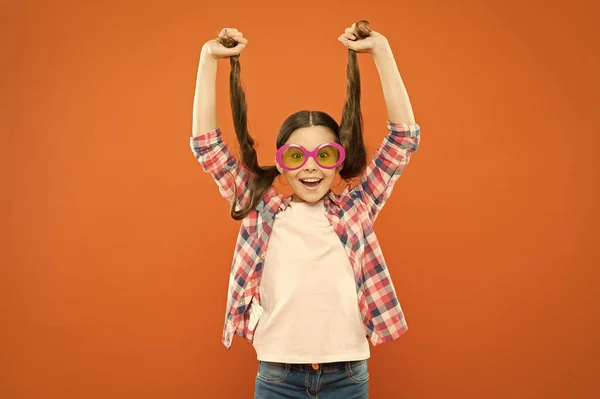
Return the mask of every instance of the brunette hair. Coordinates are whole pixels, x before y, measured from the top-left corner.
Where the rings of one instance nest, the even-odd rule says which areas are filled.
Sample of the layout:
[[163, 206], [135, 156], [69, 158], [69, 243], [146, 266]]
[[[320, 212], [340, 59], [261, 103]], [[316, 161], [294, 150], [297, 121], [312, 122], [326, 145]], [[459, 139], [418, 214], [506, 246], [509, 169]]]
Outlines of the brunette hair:
[[[348, 180], [358, 176], [364, 171], [367, 162], [366, 149], [364, 144], [362, 130], [363, 124], [360, 103], [361, 91], [359, 70], [356, 52], [348, 48], [348, 62], [346, 70], [347, 80], [347, 93], [340, 124], [325, 112], [303, 110], [290, 115], [281, 125], [276, 141], [277, 150], [284, 145], [294, 131], [300, 128], [312, 126], [324, 126], [334, 133], [346, 152], [346, 158], [339, 173], [343, 179]], [[242, 165], [249, 172], [249, 201], [242, 205], [237, 211], [237, 194], [233, 198], [230, 214], [233, 219], [242, 221], [256, 206], [273, 183], [279, 172], [276, 166], [259, 166], [254, 140], [249, 133], [247, 127], [247, 106], [240, 75], [241, 69], [238, 55], [230, 57], [231, 70], [230, 77], [230, 97], [234, 127], [240, 147]], [[354, 33], [358, 39], [363, 39], [371, 35], [368, 21], [357, 21]], [[233, 39], [226, 36], [218, 39], [223, 46], [230, 48], [235, 47], [238, 43]]]

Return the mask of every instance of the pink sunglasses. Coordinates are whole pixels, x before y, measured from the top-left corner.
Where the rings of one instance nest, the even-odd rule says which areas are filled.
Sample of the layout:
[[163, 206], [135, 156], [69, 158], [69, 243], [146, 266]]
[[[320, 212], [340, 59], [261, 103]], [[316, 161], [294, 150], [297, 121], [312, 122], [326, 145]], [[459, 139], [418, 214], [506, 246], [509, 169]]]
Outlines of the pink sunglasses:
[[310, 151], [298, 144], [287, 144], [278, 149], [276, 156], [276, 160], [281, 167], [287, 170], [296, 170], [304, 166], [310, 157], [313, 157], [318, 166], [325, 169], [333, 169], [341, 165], [345, 158], [345, 150], [340, 144], [332, 142], [322, 144], [312, 151]]

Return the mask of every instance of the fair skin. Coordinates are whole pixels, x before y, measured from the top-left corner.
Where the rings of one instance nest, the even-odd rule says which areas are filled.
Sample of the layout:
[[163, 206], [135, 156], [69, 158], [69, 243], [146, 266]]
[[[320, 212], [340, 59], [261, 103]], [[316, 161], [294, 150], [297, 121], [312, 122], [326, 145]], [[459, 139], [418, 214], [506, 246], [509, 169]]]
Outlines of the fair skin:
[[[371, 31], [369, 37], [359, 41], [354, 34], [354, 24], [343, 32], [338, 38], [342, 45], [359, 53], [371, 54], [379, 74], [385, 100], [388, 118], [391, 122], [401, 124], [414, 124], [415, 120], [408, 94], [398, 69], [393, 53], [386, 37], [375, 31]], [[213, 39], [205, 43], [201, 51], [193, 109], [193, 120], [192, 135], [196, 137], [218, 127], [216, 107], [216, 80], [218, 60], [241, 54], [248, 44], [248, 40], [237, 29], [229, 28], [221, 30], [219, 37], [229, 36], [239, 44], [232, 48], [226, 48]], [[280, 170], [296, 193], [295, 199], [313, 202], [322, 198], [329, 190], [337, 172], [318, 167], [310, 157], [306, 165], [296, 171]], [[335, 135], [319, 125], [307, 128], [299, 129], [292, 134], [287, 142], [300, 144], [311, 150], [324, 142], [335, 141]], [[300, 180], [310, 176], [323, 178], [317, 190], [308, 190]]]
[[[328, 192], [337, 174], [341, 167], [334, 169], [328, 169], [319, 167], [313, 158], [309, 157], [305, 165], [296, 170], [288, 171], [277, 165], [279, 172], [287, 179], [288, 183], [294, 192], [293, 201], [316, 202], [323, 198]], [[293, 132], [286, 143], [298, 144], [309, 150], [313, 150], [323, 143], [336, 142], [336, 135], [328, 129], [322, 126], [311, 126], [298, 129]], [[306, 184], [304, 182], [318, 181], [318, 184]]]

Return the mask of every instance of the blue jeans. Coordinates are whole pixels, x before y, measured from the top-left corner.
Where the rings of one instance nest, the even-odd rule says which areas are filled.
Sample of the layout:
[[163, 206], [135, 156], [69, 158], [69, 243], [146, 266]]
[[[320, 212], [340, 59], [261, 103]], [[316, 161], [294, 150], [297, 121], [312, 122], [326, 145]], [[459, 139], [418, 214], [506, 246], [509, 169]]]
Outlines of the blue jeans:
[[260, 361], [257, 374], [254, 399], [310, 399], [368, 399], [368, 383], [369, 377], [367, 360], [362, 361], [319, 364], [316, 371], [311, 365], [301, 365], [266, 362]]

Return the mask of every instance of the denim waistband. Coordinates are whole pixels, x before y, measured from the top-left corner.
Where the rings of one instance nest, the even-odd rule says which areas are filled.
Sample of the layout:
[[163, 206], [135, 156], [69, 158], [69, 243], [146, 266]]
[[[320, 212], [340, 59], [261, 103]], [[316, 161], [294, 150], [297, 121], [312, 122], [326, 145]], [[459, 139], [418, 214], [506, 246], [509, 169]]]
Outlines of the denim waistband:
[[[321, 373], [325, 374], [338, 372], [358, 365], [367, 360], [362, 360], [358, 361], [347, 361], [327, 363], [311, 364], [287, 364], [288, 368], [293, 370], [297, 370], [305, 372]], [[317, 369], [313, 366], [317, 366], [318, 365]]]

